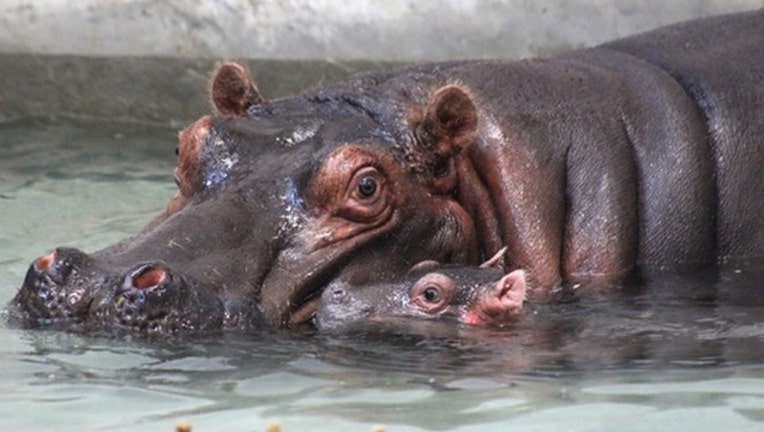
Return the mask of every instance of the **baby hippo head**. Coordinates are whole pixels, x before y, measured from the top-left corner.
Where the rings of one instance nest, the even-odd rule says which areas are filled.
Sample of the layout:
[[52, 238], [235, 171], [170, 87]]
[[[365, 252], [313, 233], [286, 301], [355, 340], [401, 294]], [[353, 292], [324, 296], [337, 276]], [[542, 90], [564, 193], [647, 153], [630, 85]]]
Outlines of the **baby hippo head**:
[[517, 270], [504, 275], [498, 270], [455, 268], [427, 273], [417, 280], [408, 291], [408, 299], [413, 315], [427, 317], [452, 317], [463, 323], [472, 325], [495, 324], [503, 324], [515, 320], [520, 314], [526, 294], [525, 271]]
[[504, 325], [517, 319], [521, 314], [526, 294], [526, 278], [524, 270], [516, 270], [508, 273], [493, 267], [446, 266], [430, 261], [416, 265], [404, 280], [396, 282], [359, 286], [351, 286], [339, 283], [330, 285], [324, 292], [316, 314], [316, 326], [320, 329], [330, 329], [339, 328], [363, 321], [376, 321], [396, 317], [455, 320], [468, 325]]

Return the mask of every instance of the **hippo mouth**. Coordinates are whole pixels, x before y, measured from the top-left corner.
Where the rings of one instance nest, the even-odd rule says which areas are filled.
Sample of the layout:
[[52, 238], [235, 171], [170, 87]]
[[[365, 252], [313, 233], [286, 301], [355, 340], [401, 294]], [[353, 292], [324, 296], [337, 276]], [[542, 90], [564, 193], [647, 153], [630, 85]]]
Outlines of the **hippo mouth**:
[[384, 223], [340, 242], [331, 243], [315, 249], [306, 255], [300, 249], [285, 249], [276, 259], [261, 286], [259, 303], [262, 316], [267, 324], [275, 327], [301, 325], [313, 319], [323, 291], [333, 282], [345, 278], [352, 279], [360, 277], [357, 268], [365, 268], [362, 264], [349, 270], [350, 261], [358, 258], [359, 251], [369, 243], [387, 234], [399, 224], [400, 219], [398, 211], [392, 211]]

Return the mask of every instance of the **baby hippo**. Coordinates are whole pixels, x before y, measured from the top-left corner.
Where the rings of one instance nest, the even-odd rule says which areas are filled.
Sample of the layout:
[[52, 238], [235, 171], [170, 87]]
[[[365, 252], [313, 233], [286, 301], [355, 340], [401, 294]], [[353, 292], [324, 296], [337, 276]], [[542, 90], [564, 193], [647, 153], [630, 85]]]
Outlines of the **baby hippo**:
[[315, 316], [315, 323], [319, 330], [339, 328], [365, 320], [377, 320], [392, 317], [415, 317], [429, 319], [452, 319], [468, 325], [500, 325], [512, 322], [520, 316], [526, 294], [525, 271], [516, 270], [506, 274], [503, 270], [491, 266], [471, 267], [438, 264], [432, 261], [426, 261], [413, 267], [405, 279], [398, 282], [358, 286], [336, 283], [329, 286], [324, 292]]

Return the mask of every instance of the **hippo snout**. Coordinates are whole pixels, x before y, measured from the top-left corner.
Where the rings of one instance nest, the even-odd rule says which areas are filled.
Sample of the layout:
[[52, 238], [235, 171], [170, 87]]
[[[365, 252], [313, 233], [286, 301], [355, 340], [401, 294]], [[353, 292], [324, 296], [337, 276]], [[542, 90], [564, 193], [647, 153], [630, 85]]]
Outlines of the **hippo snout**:
[[352, 295], [352, 287], [346, 283], [336, 282], [327, 287], [322, 294], [320, 303], [315, 315], [315, 323], [317, 327], [323, 330], [338, 329], [346, 326], [347, 322], [355, 322], [366, 316], [370, 315], [375, 307], [372, 304], [358, 299]]
[[[54, 251], [38, 258], [31, 264], [21, 288], [11, 304], [15, 307], [17, 317], [29, 324], [37, 324], [42, 325], [65, 321], [70, 322], [79, 322], [84, 320], [87, 315], [93, 298], [92, 283], [84, 280], [91, 277], [85, 274], [84, 270], [88, 265], [90, 259], [88, 255], [76, 249], [68, 248], [59, 248]], [[104, 283], [103, 278], [95, 283]]]
[[174, 271], [161, 263], [142, 263], [125, 270], [99, 260], [77, 249], [60, 248], [38, 258], [31, 264], [22, 286], [12, 301], [10, 307], [10, 320], [27, 327], [60, 326], [71, 329], [134, 330], [149, 333], [170, 333], [180, 330], [187, 331], [220, 329], [224, 326], [225, 311], [224, 302], [211, 289]]
[[108, 325], [141, 329], [150, 329], [166, 317], [182, 295], [185, 288], [185, 283], [181, 278], [172, 276], [168, 270], [157, 264], [142, 264], [127, 272], [112, 294], [104, 296], [98, 304], [94, 306], [93, 314], [97, 320]]
[[104, 297], [95, 305], [92, 313], [94, 321], [102, 328], [126, 329], [149, 333], [173, 333], [179, 331], [192, 331], [218, 329], [222, 329], [225, 310], [222, 300], [196, 283], [160, 264], [152, 263], [139, 265], [126, 272], [121, 281], [111, 294]]
[[88, 255], [79, 250], [71, 248], [59, 248], [49, 254], [41, 256], [33, 262], [28, 271], [26, 279], [24, 283], [25, 287], [28, 283], [42, 283], [46, 285], [57, 286], [66, 285], [70, 279], [76, 277], [78, 271], [88, 259]]

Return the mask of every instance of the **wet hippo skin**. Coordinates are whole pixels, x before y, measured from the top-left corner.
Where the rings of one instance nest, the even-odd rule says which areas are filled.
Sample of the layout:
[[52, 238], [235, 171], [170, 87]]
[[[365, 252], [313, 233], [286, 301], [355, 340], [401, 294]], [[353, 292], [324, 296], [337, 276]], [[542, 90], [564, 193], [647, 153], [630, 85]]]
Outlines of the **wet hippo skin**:
[[[166, 210], [137, 235], [91, 255], [64, 248], [36, 260], [10, 306], [12, 316], [22, 323], [81, 322], [120, 326], [135, 321], [115, 313], [132, 295], [170, 288], [182, 293], [165, 305], [191, 324], [165, 328], [195, 328], [202, 313], [214, 317], [209, 327], [259, 323], [284, 328], [310, 319], [323, 289], [331, 283], [358, 285], [396, 280], [422, 259], [473, 266], [507, 245], [506, 267], [526, 269], [531, 299], [552, 300], [555, 288], [567, 282], [620, 277], [638, 271], [657, 269], [687, 270], [729, 266], [741, 260], [761, 260], [764, 255], [764, 145], [764, 10], [685, 23], [589, 49], [574, 51], [549, 58], [511, 62], [477, 61], [426, 64], [365, 75], [280, 100], [265, 101], [242, 65], [223, 63], [211, 81], [215, 114], [201, 118], [180, 133], [176, 177], [179, 188]], [[237, 304], [233, 320], [227, 319], [226, 304]]]

